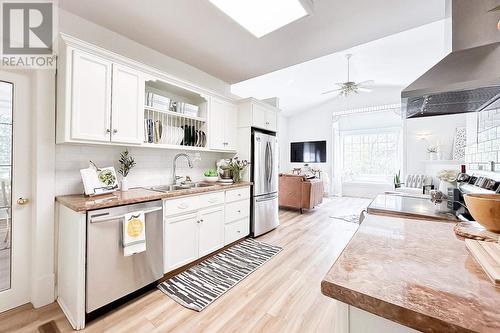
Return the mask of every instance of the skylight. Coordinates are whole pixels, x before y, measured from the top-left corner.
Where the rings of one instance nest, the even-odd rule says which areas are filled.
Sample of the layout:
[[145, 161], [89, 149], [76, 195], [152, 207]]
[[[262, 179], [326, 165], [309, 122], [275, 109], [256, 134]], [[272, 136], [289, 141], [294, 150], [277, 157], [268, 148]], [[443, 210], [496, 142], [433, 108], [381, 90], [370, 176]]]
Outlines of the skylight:
[[267, 34], [308, 15], [308, 12], [302, 1], [305, 0], [208, 0], [214, 5], [255, 36], [259, 38]]

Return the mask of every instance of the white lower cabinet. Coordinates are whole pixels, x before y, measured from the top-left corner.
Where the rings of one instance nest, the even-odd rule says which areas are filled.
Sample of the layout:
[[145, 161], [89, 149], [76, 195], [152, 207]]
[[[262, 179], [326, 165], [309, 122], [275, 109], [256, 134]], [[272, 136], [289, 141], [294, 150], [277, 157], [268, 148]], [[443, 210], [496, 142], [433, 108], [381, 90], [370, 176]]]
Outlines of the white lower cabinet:
[[[164, 212], [164, 272], [166, 273], [183, 266], [215, 251], [230, 243], [249, 235], [249, 211], [250, 207], [249, 188], [229, 190], [173, 199], [166, 199], [163, 204]], [[239, 198], [243, 199], [234, 201]]]
[[164, 263], [165, 273], [184, 265], [197, 259], [199, 250], [198, 241], [199, 218], [197, 213], [193, 213], [174, 217], [166, 217], [164, 222], [165, 226], [164, 230], [165, 234], [164, 241]]
[[237, 240], [247, 236], [249, 233], [249, 217], [229, 223], [224, 226], [224, 245], [227, 245]]
[[164, 229], [164, 268], [165, 274], [188, 264], [221, 248], [226, 245], [245, 237], [250, 233], [250, 187], [241, 188], [172, 199], [165, 199], [163, 203]]
[[199, 224], [199, 257], [202, 257], [219, 249], [224, 246], [224, 206], [216, 206], [218, 207], [203, 210], [199, 212], [200, 223]]

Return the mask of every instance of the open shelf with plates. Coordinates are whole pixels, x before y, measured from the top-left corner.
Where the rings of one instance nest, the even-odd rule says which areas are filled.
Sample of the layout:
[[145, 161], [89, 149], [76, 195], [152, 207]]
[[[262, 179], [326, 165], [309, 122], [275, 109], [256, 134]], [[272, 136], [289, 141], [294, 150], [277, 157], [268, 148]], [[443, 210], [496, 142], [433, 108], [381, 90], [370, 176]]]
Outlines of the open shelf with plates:
[[144, 144], [147, 146], [156, 146], [159, 148], [173, 148], [195, 150], [203, 150], [208, 146], [207, 129], [208, 97], [196, 92], [159, 80], [146, 81], [145, 88], [144, 127]]

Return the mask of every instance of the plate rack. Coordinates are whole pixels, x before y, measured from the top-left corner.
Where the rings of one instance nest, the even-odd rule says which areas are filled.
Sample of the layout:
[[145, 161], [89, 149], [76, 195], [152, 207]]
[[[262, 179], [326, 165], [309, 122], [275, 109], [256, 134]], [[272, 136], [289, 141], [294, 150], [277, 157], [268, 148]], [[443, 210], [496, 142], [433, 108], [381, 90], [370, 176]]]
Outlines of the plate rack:
[[207, 132], [206, 119], [182, 114], [176, 112], [163, 110], [147, 106], [144, 107], [144, 142], [150, 144], [166, 145], [184, 147], [198, 147], [203, 148], [207, 146]]

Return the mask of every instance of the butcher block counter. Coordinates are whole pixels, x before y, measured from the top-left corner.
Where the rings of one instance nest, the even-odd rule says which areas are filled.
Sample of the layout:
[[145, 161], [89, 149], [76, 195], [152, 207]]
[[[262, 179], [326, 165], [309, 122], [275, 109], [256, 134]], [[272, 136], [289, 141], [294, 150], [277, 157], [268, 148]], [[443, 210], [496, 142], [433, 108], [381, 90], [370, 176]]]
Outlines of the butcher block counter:
[[389, 325], [395, 322], [422, 332], [500, 332], [500, 288], [496, 288], [467, 250], [464, 241], [456, 237], [453, 231], [454, 223], [379, 216], [369, 214], [321, 283], [321, 289], [323, 294], [355, 308], [354, 310], [390, 320]]
[[253, 184], [250, 182], [241, 182], [236, 184], [224, 185], [215, 184], [214, 186], [202, 187], [165, 192], [161, 192], [139, 187], [130, 189], [124, 192], [117, 191], [110, 194], [91, 197], [80, 194], [60, 196], [56, 197], [56, 201], [65, 206], [77, 212], [85, 212], [91, 210], [103, 208], [119, 206], [123, 205], [177, 197], [200, 194], [209, 192], [222, 191], [234, 188], [245, 187]]

